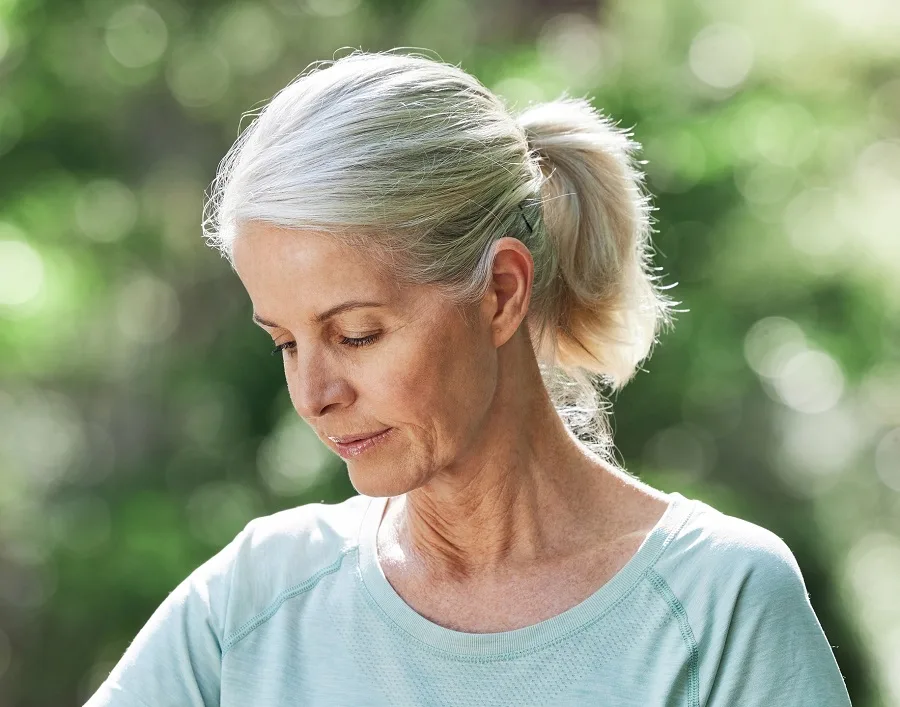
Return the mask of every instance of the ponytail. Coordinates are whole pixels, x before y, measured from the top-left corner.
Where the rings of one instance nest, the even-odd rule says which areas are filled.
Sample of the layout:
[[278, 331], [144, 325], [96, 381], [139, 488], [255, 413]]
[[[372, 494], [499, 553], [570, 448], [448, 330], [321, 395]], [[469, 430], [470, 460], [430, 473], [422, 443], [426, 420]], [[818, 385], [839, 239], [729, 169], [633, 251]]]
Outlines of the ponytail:
[[545, 237], [550, 239], [557, 254], [554, 284], [535, 305], [537, 349], [553, 359], [549, 362], [571, 374], [582, 371], [603, 376], [614, 390], [623, 387], [650, 352], [661, 326], [671, 323], [672, 302], [658, 289], [650, 264], [650, 202], [643, 190], [643, 177], [632, 156], [639, 145], [583, 99], [561, 99], [527, 109], [516, 118], [543, 176], [540, 192]]

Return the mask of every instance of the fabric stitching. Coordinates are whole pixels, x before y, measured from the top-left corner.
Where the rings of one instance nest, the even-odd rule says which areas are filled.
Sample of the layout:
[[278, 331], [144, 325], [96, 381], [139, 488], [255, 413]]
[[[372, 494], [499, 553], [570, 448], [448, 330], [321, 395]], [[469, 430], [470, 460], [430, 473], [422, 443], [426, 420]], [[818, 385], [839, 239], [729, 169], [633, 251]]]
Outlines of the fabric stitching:
[[664, 540], [656, 554], [648, 564], [646, 570], [652, 570], [663, 553], [668, 546], [675, 538], [679, 536], [689, 520], [693, 518], [698, 506], [694, 499], [685, 499], [684, 502], [691, 505], [679, 524]]
[[649, 569], [648, 576], [651, 583], [669, 607], [677, 620], [682, 637], [689, 654], [688, 663], [688, 688], [689, 698], [688, 707], [699, 707], [699, 657], [697, 644], [685, 609], [663, 577], [653, 569]]
[[[551, 647], [576, 636], [592, 627], [635, 591], [645, 577], [652, 573], [656, 578], [662, 579], [653, 568], [665, 549], [680, 532], [689, 519], [693, 516], [696, 506], [692, 506], [676, 529], [667, 536], [656, 553], [642, 573], [638, 576], [630, 587], [599, 615], [567, 633], [543, 644], [524, 649], [488, 656], [465, 656], [431, 646], [409, 633], [386, 613], [371, 594], [364, 580], [359, 576], [367, 601], [393, 630], [406, 638], [411, 639], [430, 651], [445, 658], [449, 657], [466, 662], [484, 663], [513, 660]], [[323, 577], [339, 571], [346, 556], [353, 552], [358, 552], [359, 546], [355, 545], [343, 550], [336, 561], [319, 571], [303, 582], [282, 591], [268, 607], [255, 615], [230, 634], [223, 642], [222, 653], [223, 658], [234, 646], [274, 616], [285, 602], [314, 588]]]
[[627, 598], [640, 586], [646, 575], [649, 566], [628, 589], [600, 614], [587, 621], [583, 624], [556, 638], [532, 647], [493, 655], [483, 656], [463, 655], [441, 649], [424, 642], [416, 636], [408, 632], [389, 615], [384, 610], [370, 592], [364, 581], [359, 577], [364, 589], [366, 599], [388, 626], [404, 638], [413, 640], [424, 649], [443, 658], [447, 658], [463, 662], [485, 663], [514, 660], [549, 648], [571, 639], [588, 630], [601, 620]]
[[304, 593], [315, 587], [322, 578], [339, 570], [346, 555], [355, 550], [355, 545], [342, 551], [337, 560], [330, 565], [320, 570], [303, 582], [283, 590], [267, 608], [252, 617], [233, 632], [230, 637], [226, 638], [223, 643], [222, 657], [241, 640], [272, 618], [286, 601]]
[[[666, 537], [658, 551], [634, 582], [611, 604], [598, 615], [565, 634], [545, 643], [516, 651], [487, 656], [479, 656], [463, 655], [435, 647], [407, 631], [386, 612], [371, 593], [362, 575], [361, 568], [357, 565], [357, 577], [364, 590], [364, 594], [369, 604], [389, 627], [401, 636], [414, 641], [425, 649], [439, 656], [465, 662], [484, 663], [513, 660], [548, 648], [575, 637], [594, 626], [636, 590], [649, 573], [659, 576], [653, 568], [665, 549], [675, 537], [679, 535], [688, 521], [694, 515], [697, 505], [690, 499], [686, 499], [691, 506], [679, 525]], [[689, 707], [696, 707], [693, 703]]]

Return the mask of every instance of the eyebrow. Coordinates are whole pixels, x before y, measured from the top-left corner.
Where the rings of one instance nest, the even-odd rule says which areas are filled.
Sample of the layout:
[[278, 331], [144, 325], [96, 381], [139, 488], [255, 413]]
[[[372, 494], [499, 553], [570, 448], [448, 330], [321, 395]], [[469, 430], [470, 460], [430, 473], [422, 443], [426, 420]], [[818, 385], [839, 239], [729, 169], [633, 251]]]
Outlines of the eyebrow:
[[[321, 313], [314, 316], [313, 321], [316, 323], [321, 323], [338, 314], [354, 309], [368, 307], [381, 307], [386, 306], [382, 303], [371, 301], [350, 300], [329, 309]], [[279, 325], [264, 318], [255, 312], [252, 314], [252, 320], [257, 323], [266, 327], [273, 328], [279, 328]]]

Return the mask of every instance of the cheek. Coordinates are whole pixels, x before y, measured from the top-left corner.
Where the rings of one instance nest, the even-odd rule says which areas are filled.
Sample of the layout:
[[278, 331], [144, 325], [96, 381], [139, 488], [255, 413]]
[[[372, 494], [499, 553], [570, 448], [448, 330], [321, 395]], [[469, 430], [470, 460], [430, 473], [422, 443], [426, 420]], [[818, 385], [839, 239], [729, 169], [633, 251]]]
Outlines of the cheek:
[[489, 403], [496, 379], [496, 362], [491, 345], [485, 348], [465, 333], [449, 336], [445, 330], [440, 337], [433, 336], [418, 345], [406, 347], [390, 356], [386, 374], [379, 388], [384, 396], [396, 406], [395, 414], [415, 426], [424, 427], [435, 437], [456, 439], [469, 436], [473, 427], [478, 426]]

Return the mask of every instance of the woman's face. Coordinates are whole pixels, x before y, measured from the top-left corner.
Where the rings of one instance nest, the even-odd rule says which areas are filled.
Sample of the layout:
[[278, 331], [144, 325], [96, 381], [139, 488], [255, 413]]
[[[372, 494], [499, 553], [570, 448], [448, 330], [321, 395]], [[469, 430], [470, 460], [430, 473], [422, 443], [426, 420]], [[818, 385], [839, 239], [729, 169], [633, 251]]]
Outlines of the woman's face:
[[[469, 324], [435, 286], [402, 286], [364, 254], [323, 235], [306, 231], [292, 231], [264, 224], [247, 225], [234, 244], [234, 266], [253, 304], [254, 319], [282, 349], [285, 374], [293, 407], [328, 447], [346, 459], [351, 481], [358, 492], [371, 496], [398, 495], [421, 486], [443, 470], [447, 470], [472, 447], [489, 411], [497, 381], [497, 350], [493, 342], [490, 320], [476, 308]], [[341, 445], [335, 439], [382, 432], [386, 434], [364, 443]]]

